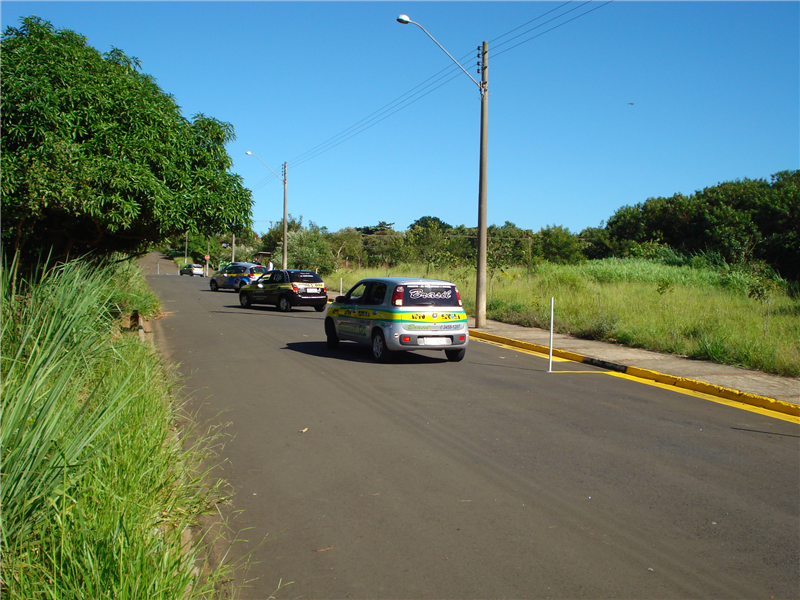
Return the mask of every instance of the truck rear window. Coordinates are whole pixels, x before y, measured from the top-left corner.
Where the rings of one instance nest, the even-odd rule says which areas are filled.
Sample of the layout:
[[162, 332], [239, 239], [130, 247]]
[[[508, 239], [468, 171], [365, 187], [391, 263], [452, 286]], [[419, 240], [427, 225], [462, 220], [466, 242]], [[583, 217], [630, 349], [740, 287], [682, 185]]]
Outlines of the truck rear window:
[[455, 286], [447, 285], [415, 285], [405, 285], [403, 306], [442, 306], [446, 307], [459, 306]]

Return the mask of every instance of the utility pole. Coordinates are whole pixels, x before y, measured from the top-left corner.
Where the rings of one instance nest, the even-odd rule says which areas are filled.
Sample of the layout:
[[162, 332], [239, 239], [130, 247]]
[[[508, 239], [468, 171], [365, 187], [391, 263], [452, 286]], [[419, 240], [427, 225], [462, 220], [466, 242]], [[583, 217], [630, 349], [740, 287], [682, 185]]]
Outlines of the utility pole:
[[186, 233], [185, 244], [185, 250], [184, 265], [187, 264], [188, 260], [188, 229]]
[[410, 19], [407, 15], [402, 14], [397, 17], [397, 21], [402, 24], [412, 23], [421, 29], [479, 88], [481, 96], [481, 117], [478, 216], [478, 255], [477, 259], [475, 327], [480, 328], [485, 327], [486, 321], [486, 291], [487, 245], [487, 172], [488, 150], [488, 42], [484, 41], [482, 47], [478, 47], [478, 57], [481, 61], [479, 68], [482, 78], [481, 84], [420, 24]]
[[246, 151], [246, 155], [251, 155], [255, 157], [277, 177], [282, 180], [284, 189], [284, 198], [283, 231], [282, 258], [282, 268], [285, 269], [287, 268], [288, 225], [287, 221], [288, 217], [287, 208], [287, 181], [288, 167], [286, 162], [284, 161], [282, 177], [278, 176], [262, 159], [250, 151]]
[[288, 231], [287, 216], [287, 185], [288, 173], [287, 162], [284, 162], [283, 167], [283, 183], [284, 193], [283, 216], [283, 233], [282, 256], [282, 269], [287, 269], [287, 235]]
[[487, 291], [486, 282], [487, 260], [487, 172], [488, 148], [488, 42], [484, 41], [482, 47], [479, 47], [481, 62], [481, 114], [479, 188], [478, 211], [478, 251], [476, 285], [476, 317], [475, 328], [483, 328], [486, 324], [486, 295]]
[[235, 233], [232, 232], [231, 256], [231, 262], [235, 262]]

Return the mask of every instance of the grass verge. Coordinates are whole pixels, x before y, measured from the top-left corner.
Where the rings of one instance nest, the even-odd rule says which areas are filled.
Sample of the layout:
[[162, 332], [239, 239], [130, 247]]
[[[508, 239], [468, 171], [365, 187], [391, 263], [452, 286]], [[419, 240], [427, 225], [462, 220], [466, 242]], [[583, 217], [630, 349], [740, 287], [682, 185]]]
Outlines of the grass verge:
[[[788, 293], [788, 287], [782, 282], [766, 282], [759, 275], [729, 268], [672, 266], [645, 259], [605, 259], [570, 265], [540, 264], [533, 272], [521, 269], [497, 270], [489, 280], [487, 296], [487, 318], [532, 327], [549, 328], [550, 298], [555, 297], [555, 330], [581, 338], [620, 343], [630, 346], [753, 369], [789, 377], [800, 377], [800, 300]], [[387, 275], [424, 276], [425, 267], [421, 265], [402, 265], [391, 269], [340, 270], [325, 279], [329, 289], [345, 291], [361, 278]], [[475, 267], [432, 270], [427, 277], [449, 280], [457, 284], [467, 312], [475, 314]]]
[[225, 568], [199, 573], [199, 548], [185, 544], [185, 532], [219, 499], [221, 482], [213, 482], [198, 466], [210, 455], [212, 439], [185, 426], [176, 403], [176, 382], [165, 370], [155, 350], [141, 342], [120, 317], [135, 309], [144, 314], [155, 314], [159, 304], [133, 264], [125, 263], [96, 268], [74, 261], [15, 283], [7, 265], [2, 265], [2, 353], [0, 357], [2, 388], [0, 443], [2, 447], [2, 565], [0, 580], [3, 597], [32, 599], [37, 598], [211, 598]]

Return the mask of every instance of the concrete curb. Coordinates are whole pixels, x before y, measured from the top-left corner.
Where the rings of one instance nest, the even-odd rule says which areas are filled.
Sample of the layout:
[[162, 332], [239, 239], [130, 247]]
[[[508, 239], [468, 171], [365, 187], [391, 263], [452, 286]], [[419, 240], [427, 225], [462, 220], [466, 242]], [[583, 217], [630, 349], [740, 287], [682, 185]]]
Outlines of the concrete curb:
[[[624, 365], [590, 357], [568, 351], [553, 348], [553, 356], [584, 364], [588, 364], [640, 378], [650, 380], [684, 389], [695, 391], [788, 415], [800, 417], [800, 406], [766, 397], [739, 391], [691, 379], [661, 373], [628, 365]], [[533, 351], [549, 355], [550, 347], [542, 345], [513, 339], [472, 329], [469, 330], [470, 336], [475, 338]]]

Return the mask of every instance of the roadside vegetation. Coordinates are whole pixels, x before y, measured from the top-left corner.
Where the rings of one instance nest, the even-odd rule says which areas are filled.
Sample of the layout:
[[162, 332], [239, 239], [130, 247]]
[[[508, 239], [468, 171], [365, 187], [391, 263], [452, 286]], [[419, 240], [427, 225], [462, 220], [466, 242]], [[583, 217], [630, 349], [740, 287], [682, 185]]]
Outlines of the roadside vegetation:
[[[497, 321], [549, 329], [550, 298], [555, 297], [555, 330], [581, 338], [620, 343], [625, 345], [759, 370], [768, 373], [792, 377], [800, 377], [800, 298], [787, 283], [748, 270], [714, 266], [699, 260], [693, 265], [666, 265], [652, 259], [629, 258], [586, 261], [571, 266], [544, 262], [532, 270], [511, 268], [496, 272], [489, 282], [487, 297], [487, 317]], [[326, 278], [330, 290], [346, 290], [362, 277], [393, 275], [419, 276], [424, 273], [424, 265], [403, 264], [391, 269], [341, 269]], [[430, 270], [427, 276], [453, 281], [457, 284], [468, 313], [475, 314], [475, 268], [463, 267]]]
[[2, 565], [0, 589], [3, 597], [24, 599], [79, 598], [210, 598], [223, 571], [202, 569], [203, 545], [187, 544], [189, 529], [220, 500], [222, 482], [214, 483], [199, 466], [211, 455], [212, 437], [197, 429], [179, 410], [176, 379], [164, 368], [161, 357], [131, 329], [131, 311], [153, 317], [159, 306], [133, 262], [94, 267], [84, 262], [71, 262], [15, 280], [14, 269], [2, 264], [2, 349], [0, 372], [2, 379], [1, 429], [2, 461]]

